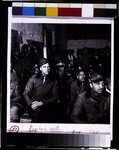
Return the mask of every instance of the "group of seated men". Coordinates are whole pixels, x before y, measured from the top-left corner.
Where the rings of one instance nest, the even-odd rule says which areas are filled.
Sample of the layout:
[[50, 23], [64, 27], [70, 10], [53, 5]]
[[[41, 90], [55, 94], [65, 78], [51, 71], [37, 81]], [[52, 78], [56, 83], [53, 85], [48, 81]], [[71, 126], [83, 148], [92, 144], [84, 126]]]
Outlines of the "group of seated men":
[[94, 123], [110, 123], [110, 95], [111, 91], [110, 86], [110, 80], [105, 78], [100, 74], [95, 72], [87, 72], [80, 66], [77, 67], [74, 74], [72, 76], [71, 68], [67, 66], [67, 68], [65, 63], [61, 62], [57, 63], [55, 67], [55, 75], [53, 72], [49, 62], [46, 58], [42, 58], [39, 62], [38, 66], [36, 68], [35, 72], [28, 81], [22, 93], [19, 84], [19, 80], [15, 71], [11, 66], [10, 98], [10, 122], [20, 122], [20, 117], [27, 111], [31, 119], [31, 122], [36, 123]]

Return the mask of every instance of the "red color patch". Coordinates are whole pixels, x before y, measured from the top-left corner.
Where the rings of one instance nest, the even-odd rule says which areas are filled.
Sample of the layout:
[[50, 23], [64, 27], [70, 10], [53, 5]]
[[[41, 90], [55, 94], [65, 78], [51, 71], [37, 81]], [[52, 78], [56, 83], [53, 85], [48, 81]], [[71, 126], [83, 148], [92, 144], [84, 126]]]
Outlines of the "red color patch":
[[79, 17], [80, 16], [81, 18], [81, 10], [83, 9], [79, 8], [58, 8], [58, 16], [78, 16]]

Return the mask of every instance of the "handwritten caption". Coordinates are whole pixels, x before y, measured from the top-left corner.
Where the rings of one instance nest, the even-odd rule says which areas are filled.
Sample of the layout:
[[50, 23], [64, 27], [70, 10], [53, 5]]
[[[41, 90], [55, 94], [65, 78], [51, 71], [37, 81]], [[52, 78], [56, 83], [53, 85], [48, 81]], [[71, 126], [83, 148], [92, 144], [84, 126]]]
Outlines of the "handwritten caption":
[[[48, 132], [48, 130], [46, 128], [40, 127], [33, 127], [31, 124], [29, 128], [29, 133], [33, 133], [42, 132]], [[49, 131], [53, 132], [61, 131], [59, 126], [54, 126], [56, 127], [51, 127], [50, 126]]]
[[[59, 126], [50, 127], [48, 131], [46, 128], [40, 127], [36, 128], [38, 127], [33, 127], [31, 124], [29, 128], [29, 133], [33, 133], [44, 132], [48, 132], [49, 131], [53, 133], [54, 132], [58, 132], [62, 131]], [[83, 132], [79, 131], [76, 131], [78, 130], [72, 129], [74, 130], [69, 132], [72, 134], [80, 134]], [[92, 130], [90, 130], [89, 133], [94, 134], [98, 134], [98, 131]]]
[[[58, 126], [46, 127], [48, 128], [39, 126], [38, 127], [31, 125], [30, 125], [27, 131], [30, 133], [49, 133], [47, 132], [56, 133], [60, 133], [65, 132], [63, 131], [62, 130], [60, 127], [61, 126], [56, 125]], [[19, 130], [19, 126], [14, 125], [12, 126], [11, 127], [9, 131], [11, 132], [15, 132], [13, 133], [18, 132], [21, 130]], [[74, 134], [80, 134], [85, 132], [75, 130], [77, 129], [74, 129], [70, 131], [65, 131], [67, 133]], [[84, 133], [87, 133], [94, 134], [98, 134], [99, 132], [95, 130], [89, 130], [90, 131]]]

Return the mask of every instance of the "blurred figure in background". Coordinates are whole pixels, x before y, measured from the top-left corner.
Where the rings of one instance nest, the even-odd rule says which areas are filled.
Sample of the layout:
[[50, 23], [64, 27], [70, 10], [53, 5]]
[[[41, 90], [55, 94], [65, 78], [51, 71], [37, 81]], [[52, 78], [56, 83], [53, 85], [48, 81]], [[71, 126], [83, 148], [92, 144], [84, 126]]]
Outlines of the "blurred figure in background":
[[74, 65], [75, 65], [76, 58], [75, 58], [74, 54], [74, 50], [70, 49], [68, 51], [67, 59], [69, 64]]
[[32, 63], [30, 53], [31, 55], [30, 48], [28, 45], [29, 44], [24, 44], [21, 49], [21, 55], [17, 62], [16, 62], [15, 66], [15, 70], [20, 81], [20, 86], [23, 93], [26, 84], [28, 80], [31, 76], [33, 73], [33, 65]]
[[77, 52], [76, 64], [76, 68], [78, 66], [82, 66], [83, 64], [82, 56], [83, 52], [82, 48], [81, 50], [80, 48]]
[[69, 86], [70, 86], [74, 79], [74, 74], [73, 73], [74, 69], [72, 65], [71, 64], [67, 64], [66, 67], [66, 78]]
[[56, 79], [58, 87], [58, 101], [57, 110], [58, 122], [66, 122], [66, 111], [69, 99], [69, 96], [70, 82], [68, 78], [70, 77], [67, 77], [66, 71], [66, 67], [65, 63], [64, 63], [60, 61], [60, 63], [59, 61], [56, 65]]
[[22, 115], [23, 111], [23, 103], [20, 89], [19, 82], [18, 78], [14, 69], [13, 70], [13, 65], [11, 65], [11, 69], [10, 84], [10, 122], [19, 122], [20, 120], [20, 116]]
[[82, 61], [82, 66], [86, 71], [88, 69], [89, 65], [90, 58], [88, 54], [88, 48], [86, 47], [83, 48]]
[[36, 65], [38, 65], [40, 58], [41, 60], [37, 47], [34, 46], [32, 50], [32, 56], [33, 66]]

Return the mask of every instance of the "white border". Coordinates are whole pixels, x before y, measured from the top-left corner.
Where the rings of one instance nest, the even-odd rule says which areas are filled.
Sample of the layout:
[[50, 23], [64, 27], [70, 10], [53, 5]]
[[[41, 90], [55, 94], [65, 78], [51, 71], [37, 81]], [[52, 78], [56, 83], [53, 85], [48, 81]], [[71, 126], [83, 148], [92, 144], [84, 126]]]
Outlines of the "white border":
[[[74, 134], [79, 134], [83, 133], [88, 134], [101, 134], [110, 135], [110, 140], [112, 140], [113, 119], [113, 86], [112, 86], [111, 97], [111, 104], [110, 102], [111, 108], [111, 112], [110, 119], [111, 123], [109, 125], [103, 124], [58, 124], [54, 124], [48, 123], [50, 124], [30, 123], [10, 123], [10, 69], [11, 43], [11, 24], [14, 23], [52, 23], [63, 24], [67, 23], [72, 24], [110, 24], [111, 26], [111, 85], [114, 85], [113, 84], [114, 74], [114, 20], [111, 18], [87, 18], [63, 17], [27, 17], [19, 16], [13, 17], [12, 14], [12, 8], [10, 7], [8, 12], [8, 45], [7, 64], [7, 128], [7, 132], [10, 132], [11, 127], [15, 126], [14, 125], [19, 127], [19, 132], [24, 133], [28, 132], [29, 133], [56, 133], [67, 134], [65, 133]], [[31, 128], [33, 129], [35, 130], [31, 130]]]
[[113, 138], [113, 112], [112, 114], [113, 110], [113, 105], [114, 95], [113, 97], [114, 91], [114, 19], [111, 24], [111, 102], [110, 107], [111, 105], [110, 109], [111, 113], [110, 115], [111, 129], [111, 141]]

